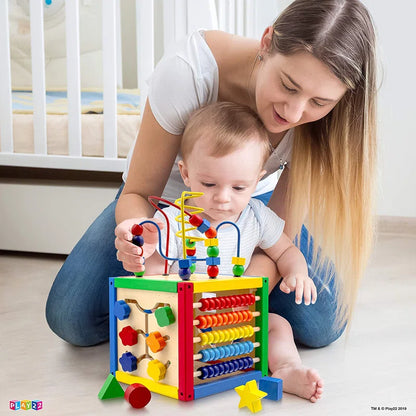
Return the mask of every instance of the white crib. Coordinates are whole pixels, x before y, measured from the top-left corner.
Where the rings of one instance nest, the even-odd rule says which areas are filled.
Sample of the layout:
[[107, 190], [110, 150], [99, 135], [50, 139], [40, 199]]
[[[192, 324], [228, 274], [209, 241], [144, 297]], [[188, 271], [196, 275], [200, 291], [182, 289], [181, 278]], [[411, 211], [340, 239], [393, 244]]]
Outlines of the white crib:
[[[67, 254], [92, 220], [113, 198], [125, 166], [126, 154], [137, 133], [140, 123], [140, 112], [144, 106], [147, 89], [146, 81], [164, 50], [171, 43], [199, 27], [224, 30], [233, 33], [259, 38], [263, 30], [277, 14], [278, 4], [275, 0], [33, 0], [9, 0], [0, 2], [0, 184], [0, 214], [1, 222], [0, 249]], [[80, 21], [80, 8], [98, 3], [101, 15], [101, 66], [87, 65], [87, 76], [94, 80], [94, 70], [101, 76], [102, 111], [99, 115], [82, 112], [83, 86]], [[48, 114], [48, 75], [45, 69], [45, 14], [54, 6], [64, 14], [63, 29], [67, 41], [61, 46], [66, 56], [65, 94], [67, 98], [65, 114]], [[13, 63], [10, 48], [14, 36], [11, 12], [15, 6], [26, 7], [30, 24], [31, 80], [30, 91], [33, 109], [30, 114], [17, 114], [13, 107]], [[140, 95], [136, 97], [137, 107], [131, 113], [119, 114], [118, 90], [126, 91], [125, 64], [131, 64], [131, 55], [136, 55], [134, 74], [129, 72], [129, 98], [139, 91]], [[126, 17], [131, 20], [134, 14], [132, 33], [127, 33], [124, 25]], [[112, 173], [112, 176], [95, 175], [91, 172]], [[54, 69], [49, 60], [47, 67]], [[53, 120], [60, 120], [56, 127]]]

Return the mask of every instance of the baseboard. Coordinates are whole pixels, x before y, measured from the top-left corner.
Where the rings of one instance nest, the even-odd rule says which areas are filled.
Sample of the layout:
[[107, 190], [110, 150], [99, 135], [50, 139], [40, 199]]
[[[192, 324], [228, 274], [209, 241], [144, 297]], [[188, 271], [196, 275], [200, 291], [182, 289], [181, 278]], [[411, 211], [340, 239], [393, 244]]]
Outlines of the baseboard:
[[416, 235], [416, 217], [408, 217], [386, 216], [379, 216], [377, 221], [378, 233], [392, 233], [399, 234]]

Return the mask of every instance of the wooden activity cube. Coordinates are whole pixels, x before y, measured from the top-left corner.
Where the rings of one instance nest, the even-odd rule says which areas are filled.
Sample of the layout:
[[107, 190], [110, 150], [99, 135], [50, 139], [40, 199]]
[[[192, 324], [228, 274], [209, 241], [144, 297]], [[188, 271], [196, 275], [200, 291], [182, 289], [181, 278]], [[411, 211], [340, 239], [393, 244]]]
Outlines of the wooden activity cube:
[[189, 281], [182, 281], [177, 275], [110, 278], [110, 372], [121, 382], [128, 384], [139, 383], [145, 385], [151, 391], [177, 399], [187, 401], [218, 393], [241, 385], [252, 379], [258, 380], [268, 372], [267, 354], [268, 336], [268, 279], [264, 277], [243, 277], [221, 276], [211, 280], [207, 275], [193, 274]]

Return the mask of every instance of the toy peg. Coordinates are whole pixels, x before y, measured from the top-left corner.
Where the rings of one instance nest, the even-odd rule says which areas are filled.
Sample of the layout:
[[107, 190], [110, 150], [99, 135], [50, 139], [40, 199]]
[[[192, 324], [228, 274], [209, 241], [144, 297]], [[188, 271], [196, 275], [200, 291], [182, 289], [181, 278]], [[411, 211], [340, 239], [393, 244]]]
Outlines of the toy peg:
[[170, 364], [170, 360], [165, 364], [164, 364], [158, 360], [153, 360], [149, 362], [147, 370], [148, 375], [156, 382], [160, 382], [159, 381], [164, 379], [166, 374], [166, 371]]
[[146, 343], [153, 353], [156, 353], [161, 351], [165, 348], [166, 344], [166, 341], [170, 339], [170, 337], [168, 336], [162, 336], [159, 331], [155, 331], [150, 333], [146, 339]]
[[126, 326], [119, 332], [119, 336], [121, 340], [123, 345], [128, 346], [132, 346], [138, 343], [138, 334], [147, 335], [141, 330], [136, 330], [130, 326]]

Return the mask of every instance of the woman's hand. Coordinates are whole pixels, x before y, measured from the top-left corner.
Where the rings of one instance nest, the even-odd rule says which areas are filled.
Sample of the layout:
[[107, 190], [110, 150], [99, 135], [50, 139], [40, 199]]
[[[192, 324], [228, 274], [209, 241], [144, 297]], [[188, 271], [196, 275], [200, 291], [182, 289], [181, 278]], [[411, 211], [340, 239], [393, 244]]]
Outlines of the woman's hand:
[[151, 256], [154, 252], [159, 239], [157, 227], [150, 223], [143, 224], [143, 231], [142, 236], [144, 240], [143, 246], [139, 247], [132, 243], [133, 235], [131, 230], [133, 226], [147, 220], [155, 222], [163, 230], [164, 224], [160, 219], [152, 218], [133, 218], [122, 221], [115, 229], [115, 246], [117, 250], [117, 260], [121, 261], [125, 270], [133, 272], [139, 272], [144, 271], [144, 259]]
[[288, 294], [295, 291], [295, 301], [298, 305], [302, 303], [302, 297], [303, 297], [305, 305], [314, 304], [317, 298], [317, 292], [316, 287], [313, 281], [309, 276], [302, 274], [292, 274], [285, 276], [280, 284], [280, 290], [283, 292]]

